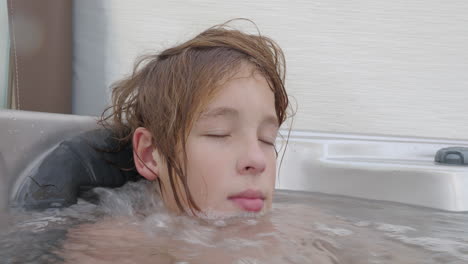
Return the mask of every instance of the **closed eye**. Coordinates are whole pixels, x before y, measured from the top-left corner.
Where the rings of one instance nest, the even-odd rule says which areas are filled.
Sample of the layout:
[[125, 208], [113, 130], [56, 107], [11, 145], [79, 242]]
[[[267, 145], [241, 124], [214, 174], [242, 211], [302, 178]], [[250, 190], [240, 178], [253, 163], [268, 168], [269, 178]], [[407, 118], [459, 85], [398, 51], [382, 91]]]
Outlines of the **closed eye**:
[[225, 138], [231, 136], [228, 134], [208, 134], [204, 136], [210, 137], [219, 138]]
[[259, 139], [259, 141], [263, 143], [268, 145], [275, 146], [275, 143], [273, 142], [272, 141]]

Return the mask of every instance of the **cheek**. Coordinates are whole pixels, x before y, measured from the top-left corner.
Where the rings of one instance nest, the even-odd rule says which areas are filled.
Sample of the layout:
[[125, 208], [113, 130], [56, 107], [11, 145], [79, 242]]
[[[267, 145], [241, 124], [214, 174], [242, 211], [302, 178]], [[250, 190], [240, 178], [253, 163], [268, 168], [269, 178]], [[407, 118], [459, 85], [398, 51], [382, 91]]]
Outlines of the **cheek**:
[[231, 184], [228, 178], [234, 171], [235, 167], [233, 154], [226, 148], [220, 148], [211, 144], [206, 144], [202, 141], [200, 142], [188, 142], [187, 147], [187, 156], [188, 160], [187, 167], [188, 186], [196, 201], [202, 206], [206, 203], [206, 201], [215, 197], [223, 195], [226, 185]]
[[276, 165], [277, 159], [276, 152], [274, 148], [268, 147], [269, 148], [264, 150], [266, 162], [267, 169], [268, 169], [270, 173], [276, 174]]
[[272, 154], [274, 155], [272, 157], [268, 159], [267, 164], [267, 170], [268, 170], [266, 178], [268, 179], [269, 185], [271, 189], [274, 189], [276, 180], [276, 171], [277, 167], [276, 160], [276, 154]]
[[[230, 147], [220, 143], [213, 143], [213, 141], [205, 141], [201, 139], [191, 141], [189, 137], [187, 144], [187, 180], [189, 188], [194, 200], [201, 209], [208, 208], [216, 208], [220, 210], [229, 210], [226, 203], [226, 197], [230, 192], [239, 191], [245, 188], [245, 182], [243, 177], [238, 177], [237, 173], [236, 164], [237, 160], [236, 151]], [[266, 161], [266, 170], [260, 178], [255, 179], [255, 184], [261, 189], [269, 194], [270, 198], [272, 197], [276, 178], [276, 152], [270, 148], [263, 149]], [[267, 208], [271, 208], [271, 199], [268, 200]]]

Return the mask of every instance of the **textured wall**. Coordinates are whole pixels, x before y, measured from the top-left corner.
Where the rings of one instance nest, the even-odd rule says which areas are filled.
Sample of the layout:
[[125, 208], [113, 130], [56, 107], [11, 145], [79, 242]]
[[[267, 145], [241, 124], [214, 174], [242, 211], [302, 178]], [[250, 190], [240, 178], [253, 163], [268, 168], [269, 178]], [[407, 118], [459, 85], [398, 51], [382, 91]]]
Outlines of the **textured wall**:
[[287, 86], [291, 95], [297, 99], [298, 109], [294, 128], [325, 131], [401, 135], [468, 139], [468, 34], [468, 2], [461, 0], [438, 1], [434, 0], [395, 1], [371, 0], [340, 1], [258, 0], [221, 1], [209, 0], [198, 1], [104, 0], [100, 1], [80, 0], [75, 2], [74, 112], [78, 114], [98, 114], [108, 100], [108, 87], [111, 82], [130, 72], [135, 57], [147, 51], [158, 50], [184, 40], [207, 27], [234, 17], [246, 17], [254, 20], [263, 33], [277, 40], [286, 52], [288, 67]]

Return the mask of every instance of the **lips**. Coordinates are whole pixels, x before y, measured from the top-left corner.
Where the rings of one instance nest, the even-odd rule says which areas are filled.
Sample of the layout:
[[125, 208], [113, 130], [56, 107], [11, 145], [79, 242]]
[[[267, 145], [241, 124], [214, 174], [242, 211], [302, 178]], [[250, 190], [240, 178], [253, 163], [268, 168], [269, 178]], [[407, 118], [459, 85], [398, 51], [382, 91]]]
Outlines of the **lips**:
[[250, 189], [234, 195], [228, 197], [228, 199], [235, 203], [237, 206], [246, 211], [251, 212], [258, 212], [263, 208], [264, 204], [265, 197], [264, 196], [260, 191], [250, 190]]

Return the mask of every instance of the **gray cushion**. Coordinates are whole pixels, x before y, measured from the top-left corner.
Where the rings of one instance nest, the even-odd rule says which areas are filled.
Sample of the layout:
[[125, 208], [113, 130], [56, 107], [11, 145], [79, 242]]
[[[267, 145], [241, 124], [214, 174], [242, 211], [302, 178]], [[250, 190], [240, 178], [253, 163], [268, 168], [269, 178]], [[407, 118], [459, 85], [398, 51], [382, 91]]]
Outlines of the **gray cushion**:
[[62, 142], [51, 151], [37, 167], [24, 180], [21, 184], [16, 195], [15, 204], [28, 208], [39, 209], [43, 208], [68, 206], [75, 203], [80, 193], [95, 187], [118, 187], [129, 181], [134, 181], [142, 178], [134, 168], [132, 148], [131, 144], [121, 144], [109, 129], [98, 129], [85, 132]]

